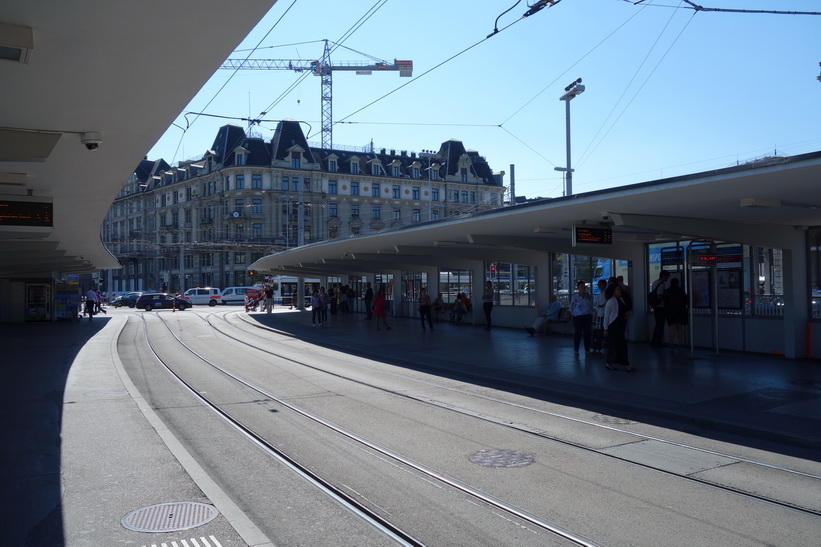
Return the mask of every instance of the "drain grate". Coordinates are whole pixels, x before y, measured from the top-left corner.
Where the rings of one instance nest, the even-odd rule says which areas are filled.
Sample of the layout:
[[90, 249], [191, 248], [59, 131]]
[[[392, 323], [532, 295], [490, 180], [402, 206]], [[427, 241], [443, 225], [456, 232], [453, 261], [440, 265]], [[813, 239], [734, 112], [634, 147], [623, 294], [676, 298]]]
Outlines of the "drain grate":
[[470, 461], [479, 465], [487, 467], [505, 468], [514, 467], [522, 467], [533, 463], [534, 459], [533, 455], [523, 452], [511, 450], [495, 449], [493, 450], [481, 450], [473, 454], [469, 457]]
[[208, 523], [218, 515], [218, 511], [213, 506], [195, 502], [175, 502], [144, 507], [131, 512], [122, 519], [121, 524], [127, 529], [140, 532], [167, 532], [184, 530], [192, 528]]
[[597, 414], [593, 416], [593, 419], [599, 422], [611, 425], [624, 425], [637, 424], [638, 422], [628, 419], [615, 417], [602, 414]]

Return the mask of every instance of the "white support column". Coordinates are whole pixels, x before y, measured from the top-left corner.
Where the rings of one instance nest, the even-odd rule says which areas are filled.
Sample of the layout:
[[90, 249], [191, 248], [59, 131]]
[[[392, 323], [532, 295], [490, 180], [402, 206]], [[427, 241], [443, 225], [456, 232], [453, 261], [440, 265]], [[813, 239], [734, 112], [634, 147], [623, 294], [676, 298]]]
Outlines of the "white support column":
[[807, 357], [807, 327], [809, 319], [808, 308], [810, 297], [807, 280], [807, 251], [802, 248], [782, 249], [784, 283], [784, 302], [792, 304], [784, 306], [783, 329], [785, 358], [802, 358]]

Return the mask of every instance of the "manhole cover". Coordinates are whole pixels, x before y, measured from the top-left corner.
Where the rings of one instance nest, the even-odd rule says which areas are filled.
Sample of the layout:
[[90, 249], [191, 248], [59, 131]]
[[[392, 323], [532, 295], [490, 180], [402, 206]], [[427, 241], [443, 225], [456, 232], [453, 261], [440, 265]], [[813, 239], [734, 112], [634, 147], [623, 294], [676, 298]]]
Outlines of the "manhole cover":
[[488, 467], [519, 467], [526, 466], [533, 463], [534, 459], [533, 455], [519, 451], [509, 450], [481, 450], [471, 455], [469, 458], [473, 463]]
[[593, 415], [593, 419], [602, 423], [613, 425], [624, 425], [637, 424], [638, 422], [632, 420], [599, 414]]
[[167, 532], [184, 530], [196, 527], [209, 522], [217, 516], [218, 512], [213, 506], [195, 502], [176, 502], [145, 507], [131, 512], [122, 519], [121, 524], [127, 529], [140, 532]]

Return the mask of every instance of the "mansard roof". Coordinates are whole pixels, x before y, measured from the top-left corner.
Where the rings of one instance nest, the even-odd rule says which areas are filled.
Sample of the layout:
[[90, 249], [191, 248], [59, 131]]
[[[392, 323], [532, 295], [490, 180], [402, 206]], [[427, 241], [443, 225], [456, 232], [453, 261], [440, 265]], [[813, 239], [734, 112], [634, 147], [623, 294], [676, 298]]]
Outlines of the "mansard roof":
[[[442, 143], [438, 152], [426, 151], [418, 155], [414, 152], [381, 149], [368, 151], [340, 149], [328, 150], [310, 147], [299, 122], [287, 119], [279, 122], [269, 144], [258, 137], [247, 137], [244, 128], [231, 123], [220, 128], [211, 149], [205, 155], [213, 155], [219, 167], [236, 166], [236, 151], [240, 147], [248, 152], [243, 165], [270, 166], [275, 160], [286, 161], [291, 157], [289, 151], [296, 146], [303, 150], [305, 160], [309, 163], [320, 163], [323, 170], [329, 171], [329, 158], [336, 156], [336, 173], [352, 175], [351, 164], [354, 159], [360, 162], [359, 175], [370, 175], [368, 164], [375, 161], [384, 168], [398, 165], [401, 177], [410, 176], [414, 164], [418, 164], [420, 170], [425, 171], [437, 164], [442, 178], [460, 175], [460, 159], [466, 156], [470, 159], [472, 175], [489, 185], [499, 185], [499, 180], [495, 177], [486, 159], [473, 150], [467, 150], [460, 139], [451, 139]], [[163, 171], [170, 169], [163, 160], [164, 167], [156, 170]], [[149, 165], [154, 163], [144, 159]], [[147, 164], [143, 169], [150, 169]]]
[[315, 157], [321, 157], [321, 155], [315, 156], [306, 139], [299, 122], [287, 119], [279, 122], [271, 142], [271, 148], [274, 160], [285, 160], [289, 158], [288, 150], [296, 145], [300, 147], [304, 150], [306, 161], [316, 163]]
[[238, 146], [242, 146], [246, 138], [245, 130], [240, 126], [233, 124], [228, 124], [220, 128], [211, 149], [215, 152], [217, 161], [225, 165], [229, 165], [233, 164], [234, 158], [234, 151]]

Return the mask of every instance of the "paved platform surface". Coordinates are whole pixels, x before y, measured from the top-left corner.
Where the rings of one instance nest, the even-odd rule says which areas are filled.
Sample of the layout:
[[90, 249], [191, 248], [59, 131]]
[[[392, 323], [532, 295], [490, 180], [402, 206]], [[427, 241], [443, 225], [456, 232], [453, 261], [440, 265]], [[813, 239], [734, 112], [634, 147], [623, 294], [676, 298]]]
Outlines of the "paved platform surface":
[[[261, 328], [273, 329], [326, 346], [492, 387], [662, 425], [717, 438], [741, 439], [748, 444], [821, 459], [821, 362], [814, 360], [788, 360], [778, 356], [713, 352], [650, 348], [647, 344], [630, 344], [629, 350], [636, 372], [608, 371], [602, 354], [573, 354], [572, 336], [556, 334], [531, 337], [522, 329], [495, 328], [489, 331], [467, 324], [434, 323], [435, 331], [423, 331], [417, 319], [388, 319], [392, 329], [377, 331], [375, 320], [366, 321], [361, 314], [331, 315], [326, 327], [312, 327], [310, 313], [277, 308], [273, 314], [247, 313], [236, 307], [243, 320]], [[0, 521], [0, 545], [59, 545], [65, 519], [88, 524], [89, 541], [101, 519], [122, 518], [125, 513], [111, 500], [119, 500], [123, 507], [138, 508], [141, 500], [134, 498], [134, 481], [153, 484], [156, 493], [167, 489], [169, 498], [156, 503], [179, 501], [174, 488], [198, 492], [159, 436], [154, 434], [113, 353], [115, 340], [126, 311], [117, 311], [90, 321], [0, 325], [0, 372], [0, 482], [3, 517]]]

